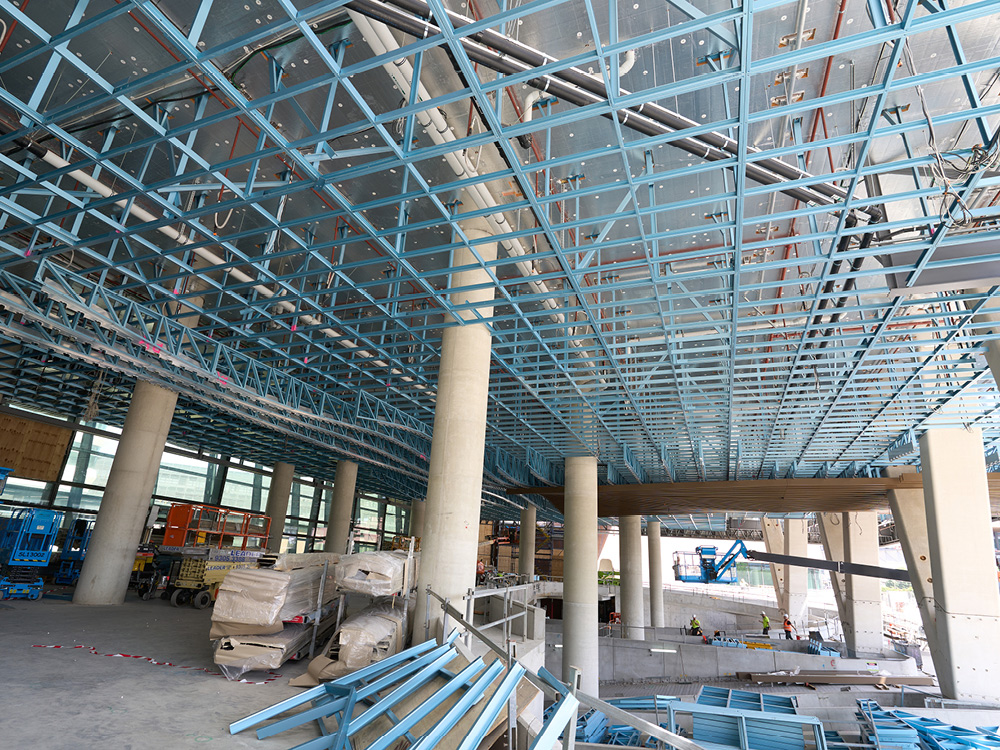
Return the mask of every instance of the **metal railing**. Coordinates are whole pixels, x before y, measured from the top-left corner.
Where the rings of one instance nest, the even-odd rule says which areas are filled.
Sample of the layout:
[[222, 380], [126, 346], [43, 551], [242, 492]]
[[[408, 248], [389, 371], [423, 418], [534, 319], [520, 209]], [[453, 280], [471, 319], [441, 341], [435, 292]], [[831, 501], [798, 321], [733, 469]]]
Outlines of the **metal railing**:
[[[671, 732], [591, 695], [578, 691], [579, 673], [571, 685], [563, 684], [542, 666], [537, 675], [525, 667], [524, 677], [548, 698], [559, 702], [566, 694], [572, 694], [582, 705], [604, 713], [610, 722], [628, 725], [653, 738], [664, 745], [679, 750], [705, 750], [701, 745], [685, 737]], [[515, 658], [506, 650], [492, 640], [479, 628], [469, 621], [445, 598], [435, 592], [428, 586], [426, 592], [429, 605], [432, 597], [438, 601], [443, 614], [443, 624], [446, 628], [451, 619], [474, 636], [488, 648], [506, 661], [507, 669], [511, 670]], [[575, 731], [566, 731], [566, 746], [568, 750], [575, 739]]]

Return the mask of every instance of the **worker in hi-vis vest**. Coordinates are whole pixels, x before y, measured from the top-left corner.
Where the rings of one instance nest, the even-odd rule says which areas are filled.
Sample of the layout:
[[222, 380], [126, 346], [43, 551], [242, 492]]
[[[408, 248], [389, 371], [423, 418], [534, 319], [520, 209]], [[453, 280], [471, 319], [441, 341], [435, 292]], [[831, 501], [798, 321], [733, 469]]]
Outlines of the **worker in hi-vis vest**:
[[770, 621], [766, 613], [762, 611], [761, 614], [763, 635], [767, 636], [769, 633]]
[[794, 627], [787, 614], [784, 615], [783, 630], [784, 628], [785, 638], [788, 640], [792, 640], [792, 632]]
[[690, 635], [699, 636], [703, 635], [700, 622], [697, 617], [693, 615], [690, 622]]

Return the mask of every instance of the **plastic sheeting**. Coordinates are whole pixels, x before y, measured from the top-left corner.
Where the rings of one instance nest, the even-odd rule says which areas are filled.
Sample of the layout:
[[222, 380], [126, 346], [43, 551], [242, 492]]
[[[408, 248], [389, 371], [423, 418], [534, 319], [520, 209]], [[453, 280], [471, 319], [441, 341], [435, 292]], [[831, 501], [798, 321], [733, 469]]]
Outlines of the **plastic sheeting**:
[[407, 575], [407, 554], [400, 551], [384, 551], [380, 552], [366, 552], [342, 556], [336, 568], [336, 584], [341, 590], [374, 596], [388, 596], [403, 592], [407, 577], [411, 583], [417, 579], [417, 555], [414, 556], [414, 570]]
[[[260, 632], [260, 628], [269, 628], [300, 615], [315, 611], [317, 604], [323, 569], [316, 566], [288, 571], [281, 571], [266, 569], [235, 569], [228, 574], [220, 586], [212, 618], [213, 622], [230, 623], [234, 628], [236, 623], [242, 623], [255, 629], [246, 632]], [[335, 598], [334, 571], [328, 571], [324, 594], [324, 604]]]
[[[289, 659], [309, 650], [312, 634], [312, 625], [289, 624], [279, 633], [271, 635], [237, 635], [224, 637], [215, 644], [214, 660], [228, 680], [237, 680], [249, 671], [275, 669]], [[331, 628], [333, 617], [320, 623], [320, 633]]]
[[281, 571], [287, 571], [309, 567], [322, 567], [323, 563], [328, 562], [331, 570], [335, 567], [343, 555], [336, 553], [282, 553], [274, 555], [268, 555], [261, 559], [261, 567]]
[[311, 661], [306, 674], [290, 680], [289, 685], [301, 687], [315, 686], [324, 680], [330, 680], [357, 670], [401, 651], [406, 639], [406, 624], [408, 620], [408, 609], [412, 609], [413, 599], [406, 601], [396, 597], [385, 597], [345, 620], [326, 645], [322, 653]]

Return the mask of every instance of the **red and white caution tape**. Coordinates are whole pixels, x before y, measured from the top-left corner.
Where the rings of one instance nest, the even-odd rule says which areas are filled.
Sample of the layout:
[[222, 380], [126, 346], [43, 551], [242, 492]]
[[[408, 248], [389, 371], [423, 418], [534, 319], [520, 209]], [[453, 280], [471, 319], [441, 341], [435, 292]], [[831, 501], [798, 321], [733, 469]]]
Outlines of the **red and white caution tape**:
[[[157, 661], [151, 657], [119, 653], [100, 653], [95, 647], [80, 645], [49, 645], [33, 644], [33, 648], [62, 649], [82, 649], [93, 655], [117, 658], [129, 658], [143, 660], [155, 665], [202, 672], [212, 676], [226, 677], [222, 673], [209, 668], [180, 665], [164, 661]], [[245, 684], [261, 685], [272, 682], [280, 678], [282, 674], [266, 669], [266, 674], [270, 675], [267, 679], [260, 681], [248, 680], [244, 678], [233, 681]]]

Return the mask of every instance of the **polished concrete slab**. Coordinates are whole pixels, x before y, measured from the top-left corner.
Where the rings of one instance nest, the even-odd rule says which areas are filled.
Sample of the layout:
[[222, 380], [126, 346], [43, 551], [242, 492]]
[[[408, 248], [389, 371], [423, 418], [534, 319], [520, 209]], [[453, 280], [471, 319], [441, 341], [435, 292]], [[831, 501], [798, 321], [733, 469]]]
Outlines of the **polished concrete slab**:
[[[244, 677], [262, 685], [227, 681], [215, 668], [208, 634], [211, 609], [174, 608], [158, 598], [144, 603], [130, 591], [123, 606], [80, 606], [63, 599], [0, 600], [0, 670], [3, 676], [0, 700], [0, 746], [43, 748], [50, 750], [96, 748], [135, 750], [155, 748], [288, 748], [318, 735], [315, 726], [259, 741], [251, 732], [229, 736], [228, 723], [302, 691], [287, 684], [289, 678], [304, 673], [307, 661], [285, 663], [275, 675], [257, 672]], [[63, 646], [58, 649], [34, 646]], [[71, 590], [54, 590], [65, 595]]]

